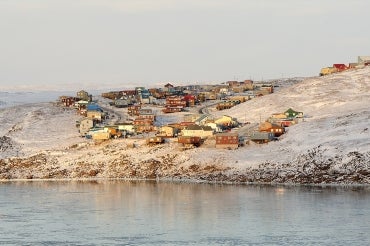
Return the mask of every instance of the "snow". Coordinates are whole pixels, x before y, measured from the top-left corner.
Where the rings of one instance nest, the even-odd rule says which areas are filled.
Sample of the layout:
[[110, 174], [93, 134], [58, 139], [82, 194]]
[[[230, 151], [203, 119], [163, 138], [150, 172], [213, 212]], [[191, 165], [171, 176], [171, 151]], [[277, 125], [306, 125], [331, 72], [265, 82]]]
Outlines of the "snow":
[[[277, 141], [262, 145], [252, 143], [236, 150], [215, 149], [208, 145], [188, 150], [181, 150], [175, 140], [169, 140], [163, 145], [152, 147], [145, 146], [145, 138], [118, 139], [98, 144], [80, 137], [74, 122], [79, 119], [74, 110], [63, 109], [50, 102], [17, 104], [7, 103], [8, 98], [1, 94], [0, 101], [4, 102], [0, 112], [0, 135], [2, 139], [0, 158], [3, 162], [4, 169], [0, 169], [1, 178], [78, 178], [85, 177], [108, 178], [184, 178], [206, 180], [240, 181], [305, 182], [355, 182], [370, 183], [370, 132], [369, 128], [370, 110], [370, 66], [363, 69], [348, 71], [322, 77], [314, 77], [305, 79], [280, 81], [275, 93], [247, 101], [228, 110], [218, 111], [210, 107], [209, 112], [217, 116], [228, 115], [243, 121], [248, 121], [254, 126], [274, 113], [279, 113], [291, 108], [305, 113], [304, 121], [288, 128], [287, 132]], [[186, 112], [163, 115], [159, 107], [155, 109], [159, 123], [164, 124], [182, 121]], [[9, 165], [16, 166], [27, 162], [42, 163], [41, 167], [28, 169], [23, 167], [18, 171], [14, 168], [9, 171]], [[104, 107], [109, 107], [107, 101], [100, 98]], [[361, 171], [361, 175], [353, 172], [353, 168]], [[120, 115], [125, 109], [116, 109]], [[328, 175], [332, 175], [330, 179], [322, 181]], [[330, 166], [327, 171], [325, 164]], [[304, 180], [301, 175], [306, 175]]]

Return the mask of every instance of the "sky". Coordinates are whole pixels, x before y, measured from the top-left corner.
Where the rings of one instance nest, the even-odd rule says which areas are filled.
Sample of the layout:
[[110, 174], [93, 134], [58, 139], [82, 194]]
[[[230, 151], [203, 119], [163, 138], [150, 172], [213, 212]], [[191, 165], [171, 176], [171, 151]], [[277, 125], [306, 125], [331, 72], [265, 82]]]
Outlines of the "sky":
[[261, 80], [294, 77], [306, 77], [317, 76], [321, 68], [337, 63], [356, 62], [359, 55], [370, 56], [370, 35], [368, 21], [368, 12], [370, 8], [370, 0], [279, 0], [96, 0], [0, 0], [0, 90], [38, 90], [57, 89], [130, 88], [137, 85], [149, 87], [162, 86], [168, 82], [178, 85], [201, 83], [219, 83], [230, 80], [242, 81], [246, 79]]

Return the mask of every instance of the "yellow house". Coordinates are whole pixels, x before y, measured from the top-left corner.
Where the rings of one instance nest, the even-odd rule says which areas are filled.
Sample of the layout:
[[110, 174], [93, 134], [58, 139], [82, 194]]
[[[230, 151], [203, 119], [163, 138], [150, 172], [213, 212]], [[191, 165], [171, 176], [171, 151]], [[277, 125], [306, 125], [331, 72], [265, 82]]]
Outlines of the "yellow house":
[[160, 126], [159, 133], [155, 135], [158, 135], [156, 136], [167, 137], [173, 137], [177, 136], [178, 132], [178, 129], [172, 126], [162, 126], [161, 128]]
[[215, 120], [214, 123], [215, 123], [219, 125], [227, 126], [231, 127], [239, 125], [238, 124], [238, 123], [236, 119], [231, 117], [231, 116], [224, 115], [220, 118]]
[[276, 119], [284, 119], [288, 117], [283, 113], [275, 113], [273, 114], [272, 114], [271, 118]]

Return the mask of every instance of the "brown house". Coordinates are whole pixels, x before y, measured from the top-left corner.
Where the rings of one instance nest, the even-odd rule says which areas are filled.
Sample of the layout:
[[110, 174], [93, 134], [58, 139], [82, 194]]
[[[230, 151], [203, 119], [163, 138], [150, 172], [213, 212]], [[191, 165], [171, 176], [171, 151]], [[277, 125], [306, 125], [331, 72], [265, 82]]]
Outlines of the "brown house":
[[240, 140], [240, 139], [237, 133], [220, 133], [215, 135], [216, 137], [216, 143], [215, 147], [218, 148], [232, 149], [236, 149], [241, 145]]
[[285, 133], [285, 128], [282, 126], [274, 124], [271, 123], [266, 121], [266, 122], [260, 124], [259, 129], [260, 132], [270, 132], [274, 133], [275, 137], [278, 137]]

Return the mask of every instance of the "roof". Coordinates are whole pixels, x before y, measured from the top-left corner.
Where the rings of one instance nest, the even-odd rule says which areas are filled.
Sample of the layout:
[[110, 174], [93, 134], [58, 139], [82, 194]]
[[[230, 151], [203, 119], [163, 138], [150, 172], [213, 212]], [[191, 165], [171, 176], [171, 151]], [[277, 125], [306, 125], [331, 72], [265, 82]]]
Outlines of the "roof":
[[216, 137], [221, 136], [238, 136], [238, 133], [219, 133], [215, 135]]
[[190, 125], [186, 127], [186, 130], [198, 130], [209, 131], [213, 131], [212, 127], [208, 126], [191, 125]]

